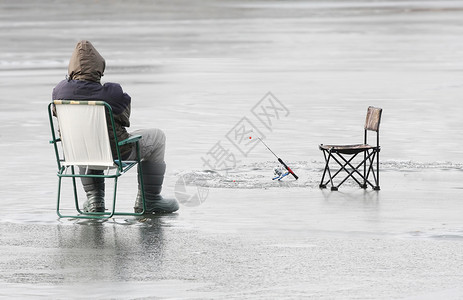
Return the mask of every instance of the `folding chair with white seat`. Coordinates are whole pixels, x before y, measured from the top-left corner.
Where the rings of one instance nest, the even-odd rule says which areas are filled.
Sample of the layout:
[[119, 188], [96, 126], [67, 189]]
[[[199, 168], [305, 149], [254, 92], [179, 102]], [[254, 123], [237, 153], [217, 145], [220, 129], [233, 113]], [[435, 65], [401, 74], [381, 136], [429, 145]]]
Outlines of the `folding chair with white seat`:
[[[117, 179], [137, 164], [141, 169], [140, 160], [139, 140], [142, 136], [134, 136], [122, 141], [118, 141], [115, 129], [113, 113], [110, 105], [102, 101], [87, 101], [55, 100], [48, 105], [49, 120], [52, 134], [51, 144], [53, 144], [57, 161], [58, 169], [57, 175], [59, 179], [56, 211], [59, 217], [84, 218], [94, 219], [109, 218], [115, 215], [142, 215], [146, 209], [142, 171], [138, 172], [144, 209], [141, 213], [121, 212], [116, 212]], [[77, 191], [76, 178], [80, 177], [91, 177], [110, 178], [114, 179], [114, 191], [111, 212], [83, 212], [79, 207], [79, 199]], [[60, 211], [61, 192], [62, 178], [71, 178], [73, 186], [75, 207], [78, 213], [74, 215], [63, 215]], [[131, 161], [122, 160], [119, 147], [131, 143], [135, 143], [137, 155], [136, 159]], [[75, 167], [97, 170], [106, 170], [102, 175], [86, 174], [76, 174]], [[109, 134], [114, 134], [117, 159], [114, 159], [111, 149]], [[57, 133], [53, 121], [53, 114], [57, 117], [59, 130]], [[61, 141], [61, 155], [58, 145]]]
[[[379, 141], [379, 128], [382, 112], [382, 108], [368, 107], [364, 130], [364, 143], [352, 145], [319, 145], [319, 149], [323, 151], [325, 162], [325, 166], [320, 184], [320, 188], [325, 188], [329, 182], [332, 190], [337, 190], [347, 179], [351, 178], [362, 188], [367, 188], [369, 184], [375, 190], [380, 190], [379, 181], [379, 154], [380, 150]], [[367, 135], [368, 131], [372, 131], [376, 132], [376, 146], [372, 146], [368, 144]], [[338, 183], [340, 184], [335, 185], [333, 179], [344, 170], [348, 175]], [[363, 153], [363, 159], [356, 163], [355, 159], [359, 153]], [[330, 166], [330, 163], [340, 167], [334, 173]], [[369, 179], [371, 174], [373, 178], [373, 184]], [[325, 181], [326, 174], [328, 174], [329, 179]]]

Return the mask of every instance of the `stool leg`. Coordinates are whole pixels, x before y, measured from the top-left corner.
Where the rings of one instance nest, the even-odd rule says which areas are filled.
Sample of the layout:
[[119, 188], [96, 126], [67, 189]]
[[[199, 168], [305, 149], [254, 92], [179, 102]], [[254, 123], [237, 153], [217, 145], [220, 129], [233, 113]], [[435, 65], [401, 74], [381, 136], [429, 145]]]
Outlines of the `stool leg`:
[[376, 187], [375, 185], [374, 190], [380, 190], [379, 177], [380, 179], [379, 174], [379, 151], [377, 151], [376, 158], [377, 166], [376, 170], [377, 174], [376, 179]]
[[[328, 174], [330, 178], [331, 189], [332, 191], [336, 191], [337, 189], [337, 187], [334, 187], [333, 181], [333, 177], [329, 168], [329, 165], [328, 168]], [[328, 165], [329, 160], [332, 156], [333, 155], [331, 151], [330, 150], [327, 164]]]
[[325, 150], [323, 150], [323, 154], [325, 159], [325, 166], [322, 177], [321, 181], [319, 185], [320, 188], [326, 188], [326, 183], [325, 185], [324, 180], [327, 170], [329, 170], [329, 160], [330, 156], [329, 155], [327, 159], [326, 155]]

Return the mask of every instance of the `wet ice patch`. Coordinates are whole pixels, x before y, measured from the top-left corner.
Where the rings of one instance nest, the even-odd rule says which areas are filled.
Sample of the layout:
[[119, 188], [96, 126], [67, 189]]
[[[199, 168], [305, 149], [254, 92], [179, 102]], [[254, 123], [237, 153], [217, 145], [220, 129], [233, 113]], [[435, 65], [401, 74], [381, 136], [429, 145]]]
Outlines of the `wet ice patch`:
[[[149, 298], [156, 294], [156, 297], [165, 298], [178, 298], [189, 297], [208, 298], [215, 295], [209, 293], [196, 291], [200, 288], [207, 286], [207, 283], [200, 283], [184, 280], [129, 281], [107, 282], [103, 284], [100, 282], [85, 282], [85, 289], [82, 289], [82, 282], [67, 283], [56, 285], [57, 284], [41, 283], [42, 279], [35, 279], [41, 282], [36, 284], [22, 283], [4, 283], [0, 292], [0, 298], [7, 297], [11, 295], [15, 295], [20, 298], [60, 298], [64, 295], [71, 293], [79, 296], [78, 298], [86, 299], [91, 298], [103, 298], [128, 299]], [[47, 274], [42, 272], [35, 274], [24, 274], [30, 277], [35, 276], [38, 278], [48, 275], [50, 281], [54, 278], [54, 274]]]
[[433, 239], [446, 240], [463, 240], [463, 231], [462, 229], [458, 230], [450, 230], [436, 229], [432, 229], [428, 231], [416, 231], [408, 232], [405, 236], [405, 237], [414, 238]]

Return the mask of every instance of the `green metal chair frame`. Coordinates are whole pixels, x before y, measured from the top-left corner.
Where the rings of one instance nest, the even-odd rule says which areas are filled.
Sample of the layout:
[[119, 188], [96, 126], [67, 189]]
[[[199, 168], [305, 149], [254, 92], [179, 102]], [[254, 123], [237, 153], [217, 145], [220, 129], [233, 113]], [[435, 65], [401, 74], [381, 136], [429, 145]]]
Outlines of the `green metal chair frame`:
[[[380, 150], [379, 139], [379, 127], [382, 113], [382, 109], [371, 106], [368, 107], [364, 130], [364, 144], [346, 145], [326, 145], [320, 144], [319, 149], [323, 151], [325, 162], [325, 166], [319, 188], [326, 188], [329, 182], [331, 186], [331, 190], [336, 191], [347, 179], [352, 178], [362, 188], [366, 189], [369, 185], [375, 190], [380, 190], [379, 179], [379, 154]], [[367, 134], [369, 130], [376, 132], [376, 146], [367, 145], [368, 139]], [[334, 184], [333, 179], [344, 170], [348, 175], [337, 185]], [[335, 161], [340, 168], [333, 173], [330, 167], [330, 161]], [[363, 159], [358, 163], [353, 162], [359, 153], [363, 153]], [[374, 183], [370, 182], [369, 177], [371, 173]], [[329, 179], [325, 181], [326, 174], [328, 174]], [[363, 172], [359, 171], [363, 166]], [[345, 157], [350, 155], [350, 159]]]
[[[62, 100], [54, 100], [48, 106], [49, 119], [52, 136], [51, 144], [53, 144], [57, 162], [58, 170], [57, 174], [58, 178], [58, 190], [56, 211], [57, 215], [61, 218], [96, 219], [107, 219], [117, 215], [132, 216], [140, 216], [144, 214], [146, 210], [145, 196], [142, 171], [137, 172], [140, 183], [143, 208], [142, 212], [138, 213], [126, 212], [120, 212], [116, 211], [116, 199], [118, 178], [137, 165], [141, 169], [140, 158], [140, 152], [139, 141], [142, 137], [138, 134], [122, 141], [118, 141], [115, 128], [115, 124], [112, 110], [109, 104], [103, 101], [84, 101]], [[108, 130], [108, 134], [113, 133], [116, 147], [117, 159], [113, 158], [114, 166], [106, 168], [108, 172], [102, 175], [98, 174], [76, 174], [75, 169], [77, 165], [67, 164], [64, 157], [64, 154], [60, 155], [58, 144], [67, 137], [61, 136], [61, 133], [56, 131], [53, 121], [53, 115], [59, 117], [54, 109], [56, 105], [101, 105], [106, 107], [106, 114], [105, 118], [109, 117], [111, 126], [110, 130]], [[112, 204], [112, 209], [108, 212], [83, 212], [79, 207], [79, 200], [77, 191], [76, 178], [80, 177], [109, 178], [114, 179], [114, 188]], [[71, 178], [72, 180], [75, 207], [78, 213], [74, 215], [65, 215], [60, 212], [61, 192], [62, 178]], [[136, 148], [136, 159], [131, 161], [127, 160], [122, 160], [119, 146], [134, 143]], [[109, 172], [109, 169], [115, 169], [115, 172]]]

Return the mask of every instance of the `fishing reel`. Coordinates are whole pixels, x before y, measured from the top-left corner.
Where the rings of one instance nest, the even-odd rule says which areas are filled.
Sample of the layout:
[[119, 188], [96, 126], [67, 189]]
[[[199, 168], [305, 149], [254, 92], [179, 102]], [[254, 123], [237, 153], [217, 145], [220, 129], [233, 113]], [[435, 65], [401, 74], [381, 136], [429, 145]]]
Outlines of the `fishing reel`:
[[[297, 180], [298, 176], [284, 163], [282, 159], [277, 156], [268, 146], [264, 143], [260, 137], [257, 137], [260, 142], [276, 157], [278, 161], [281, 165], [274, 169], [274, 173], [275, 177], [271, 180], [276, 180], [276, 179], [280, 180], [286, 176], [290, 174]], [[252, 136], [250, 136], [249, 139], [252, 139]]]
[[286, 176], [290, 174], [284, 167], [280, 165], [275, 168], [274, 169], [274, 173], [275, 177], [271, 179], [274, 180], [279, 180], [279, 181], [285, 177]]

